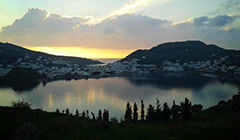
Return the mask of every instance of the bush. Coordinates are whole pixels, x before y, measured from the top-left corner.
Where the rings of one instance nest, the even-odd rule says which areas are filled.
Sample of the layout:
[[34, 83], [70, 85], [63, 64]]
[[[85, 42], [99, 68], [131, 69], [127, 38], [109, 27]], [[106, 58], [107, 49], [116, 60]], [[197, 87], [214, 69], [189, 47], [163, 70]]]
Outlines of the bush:
[[117, 123], [118, 123], [118, 119], [115, 117], [111, 117], [110, 120], [110, 122]]
[[30, 109], [31, 105], [31, 104], [26, 101], [25, 100], [24, 98], [23, 100], [19, 101], [12, 101], [12, 107], [15, 108], [26, 108]]
[[226, 101], [222, 100], [218, 102], [218, 106], [219, 104], [221, 106], [226, 104]]

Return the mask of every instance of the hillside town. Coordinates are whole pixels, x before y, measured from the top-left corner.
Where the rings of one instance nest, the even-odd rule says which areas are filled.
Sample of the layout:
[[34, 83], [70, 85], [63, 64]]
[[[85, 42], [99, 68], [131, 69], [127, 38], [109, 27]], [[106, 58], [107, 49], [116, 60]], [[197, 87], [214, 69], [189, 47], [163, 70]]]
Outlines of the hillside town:
[[[142, 76], [152, 74], [157, 74], [163, 72], [178, 72], [193, 71], [207, 73], [221, 73], [235, 75], [240, 75], [240, 67], [233, 65], [227, 65], [223, 62], [230, 57], [226, 56], [212, 61], [208, 60], [204, 61], [190, 62], [189, 63], [185, 62], [181, 63], [178, 59], [176, 62], [171, 62], [166, 60], [161, 63], [163, 64], [159, 66], [151, 64], [141, 64], [141, 59], [134, 59], [122, 61], [116, 61], [116, 62], [103, 65], [94, 65], [80, 66], [69, 61], [64, 61], [59, 58], [45, 58], [41, 56], [33, 60], [28, 54], [23, 58], [18, 58], [16, 62], [6, 65], [0, 64], [0, 77], [3, 77], [9, 73], [12, 69], [17, 68], [25, 68], [32, 69], [36, 71], [41, 75], [45, 75], [48, 80], [72, 78], [78, 79], [83, 78], [96, 78], [113, 76], [130, 75], [138, 75]], [[146, 57], [141, 58], [146, 60]]]

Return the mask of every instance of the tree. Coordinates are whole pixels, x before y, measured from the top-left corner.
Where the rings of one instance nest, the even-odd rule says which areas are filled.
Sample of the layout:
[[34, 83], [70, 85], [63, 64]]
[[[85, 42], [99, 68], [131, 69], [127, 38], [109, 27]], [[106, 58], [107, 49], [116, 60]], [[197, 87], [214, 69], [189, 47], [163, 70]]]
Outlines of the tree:
[[162, 110], [163, 114], [163, 117], [164, 121], [168, 121], [170, 117], [170, 109], [167, 103], [165, 102], [163, 106], [163, 112]]
[[79, 116], [79, 112], [76, 108], [76, 116], [78, 117]]
[[86, 110], [86, 116], [88, 120], [89, 118], [89, 110]]
[[181, 111], [183, 119], [186, 120], [190, 119], [192, 112], [191, 107], [192, 109], [192, 103], [186, 98], [185, 97], [185, 102], [181, 102]]
[[82, 113], [82, 117], [85, 118], [86, 118], [86, 114], [84, 110]]
[[92, 111], [91, 113], [92, 115], [92, 119], [95, 120], [96, 118], [95, 119], [95, 115]]
[[67, 107], [66, 111], [66, 115], [69, 115], [69, 109]]
[[103, 119], [106, 121], [109, 121], [109, 111], [104, 109], [103, 115]]
[[98, 120], [102, 120], [103, 118], [102, 117], [102, 113], [100, 109], [98, 112], [98, 117], [97, 118]]
[[146, 120], [149, 122], [153, 122], [155, 117], [154, 118], [155, 113], [154, 108], [150, 103], [148, 110], [147, 108], [147, 113]]
[[56, 113], [60, 113], [60, 111], [57, 107], [56, 112]]
[[133, 120], [136, 122], [138, 119], [138, 108], [136, 103], [134, 103], [133, 112]]
[[126, 109], [124, 117], [125, 121], [131, 121], [132, 119], [132, 108], [129, 102], [128, 102], [126, 106]]
[[157, 105], [155, 115], [156, 122], [157, 121], [161, 121], [161, 107], [160, 102], [156, 97]]
[[173, 120], [176, 120], [177, 114], [177, 110], [175, 102], [175, 100], [173, 100], [173, 104], [171, 109], [172, 115]]
[[144, 108], [144, 104], [142, 99], [141, 102], [141, 121], [144, 121], [145, 113]]

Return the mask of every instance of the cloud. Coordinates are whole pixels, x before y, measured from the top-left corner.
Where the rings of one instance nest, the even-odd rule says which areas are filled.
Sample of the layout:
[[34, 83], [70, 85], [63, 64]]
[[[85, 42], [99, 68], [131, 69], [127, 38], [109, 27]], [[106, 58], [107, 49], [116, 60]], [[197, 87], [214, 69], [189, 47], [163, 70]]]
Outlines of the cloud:
[[110, 14], [109, 17], [116, 15], [120, 15], [129, 13], [136, 9], [136, 8], [145, 7], [149, 5], [149, 3], [153, 2], [154, 1], [158, 1], [156, 0], [137, 0], [133, 1], [132, 0], [128, 1], [125, 5], [126, 6], [124, 6], [118, 10], [115, 11]]
[[233, 18], [231, 16], [225, 15], [220, 15], [218, 16], [213, 18], [209, 18], [205, 16], [197, 18], [195, 18], [193, 24], [197, 26], [210, 26], [215, 27], [220, 26], [224, 26], [233, 22]]
[[209, 19], [207, 18], [209, 17], [204, 16], [202, 17], [196, 18], [194, 19], [193, 24], [197, 26], [201, 26], [206, 25]]
[[228, 26], [231, 23], [235, 22], [235, 18], [225, 15], [221, 15], [213, 18], [205, 17], [200, 17], [173, 25], [173, 22], [165, 20], [157, 19], [138, 14], [125, 14], [108, 18], [99, 23], [92, 25], [87, 24], [92, 18], [71, 17], [69, 18], [54, 14], [48, 14], [45, 10], [37, 9], [30, 9], [21, 19], [17, 20], [11, 25], [2, 28], [0, 35], [0, 41], [9, 42], [27, 46], [69, 46], [104, 49], [134, 49], [147, 48], [161, 43], [170, 41], [193, 40], [201, 40], [207, 43], [216, 44], [226, 48], [239, 49], [240, 40], [238, 38], [240, 35], [240, 30], [232, 28]]
[[224, 15], [220, 15], [216, 17], [214, 17], [214, 18], [209, 20], [209, 25], [212, 26], [224, 26], [225, 25], [233, 22], [233, 20], [230, 16]]
[[227, 1], [224, 5], [226, 9], [230, 9], [238, 7], [238, 11], [239, 10], [240, 0], [227, 0]]
[[[129, 0], [124, 6], [119, 9], [112, 12], [108, 15], [105, 17], [101, 19], [95, 20], [99, 22], [100, 22], [108, 18], [115, 16], [117, 16], [125, 14], [129, 14], [140, 8], [146, 7], [150, 5], [151, 3], [156, 2], [165, 2], [170, 0]], [[95, 23], [94, 21], [93, 23]]]

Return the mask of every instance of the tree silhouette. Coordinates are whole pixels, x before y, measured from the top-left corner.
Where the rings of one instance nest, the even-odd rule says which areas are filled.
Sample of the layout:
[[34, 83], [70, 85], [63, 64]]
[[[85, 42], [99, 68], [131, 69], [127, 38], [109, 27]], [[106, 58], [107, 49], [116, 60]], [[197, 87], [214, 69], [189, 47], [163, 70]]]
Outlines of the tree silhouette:
[[192, 112], [191, 107], [192, 109], [192, 103], [186, 98], [185, 97], [185, 102], [181, 102], [181, 111], [183, 119], [186, 120], [190, 119]]
[[142, 99], [141, 102], [141, 121], [144, 121], [145, 113], [144, 108], [144, 104]]
[[96, 118], [95, 119], [95, 115], [92, 111], [91, 113], [92, 115], [92, 119], [95, 120]]
[[148, 110], [147, 108], [147, 113], [146, 120], [149, 122], [153, 122], [155, 117], [154, 118], [155, 114], [154, 108], [150, 103]]
[[66, 111], [66, 115], [69, 115], [69, 109], [67, 107]]
[[132, 119], [132, 109], [130, 103], [128, 102], [126, 106], [126, 109], [124, 117], [125, 121], [131, 121]]
[[84, 110], [82, 113], [82, 117], [85, 118], [86, 118], [86, 114]]
[[163, 106], [163, 112], [162, 110], [163, 116], [164, 121], [168, 121], [170, 117], [170, 109], [166, 102], [165, 102]]
[[98, 120], [102, 120], [103, 118], [102, 117], [102, 113], [100, 109], [98, 112], [98, 117], [97, 118]]
[[133, 120], [136, 122], [138, 119], [138, 108], [136, 103], [134, 103], [133, 110]]
[[156, 97], [157, 105], [155, 115], [155, 120], [157, 121], [161, 121], [161, 107], [160, 102]]
[[175, 102], [175, 100], [173, 100], [173, 104], [171, 109], [172, 115], [173, 120], [176, 120], [177, 114], [177, 110]]
[[89, 110], [86, 110], [86, 116], [88, 120], [89, 118]]
[[74, 114], [78, 117], [79, 116], [79, 112], [76, 108], [76, 114]]
[[60, 113], [60, 111], [57, 107], [56, 112], [56, 113]]
[[104, 110], [103, 114], [103, 118], [105, 121], [109, 121], [109, 111], [105, 109]]

